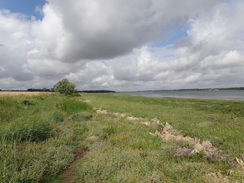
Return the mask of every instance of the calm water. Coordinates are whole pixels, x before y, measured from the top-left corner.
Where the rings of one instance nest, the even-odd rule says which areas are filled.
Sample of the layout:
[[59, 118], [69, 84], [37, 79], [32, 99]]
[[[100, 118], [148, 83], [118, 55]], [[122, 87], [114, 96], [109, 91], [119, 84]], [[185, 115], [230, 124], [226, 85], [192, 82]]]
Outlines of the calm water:
[[229, 90], [211, 91], [205, 90], [197, 91], [191, 90], [193, 91], [161, 91], [143, 92], [133, 92], [129, 94], [138, 96], [155, 97], [167, 97], [186, 98], [191, 98], [210, 99], [216, 99], [231, 100], [235, 100], [244, 101], [244, 90]]

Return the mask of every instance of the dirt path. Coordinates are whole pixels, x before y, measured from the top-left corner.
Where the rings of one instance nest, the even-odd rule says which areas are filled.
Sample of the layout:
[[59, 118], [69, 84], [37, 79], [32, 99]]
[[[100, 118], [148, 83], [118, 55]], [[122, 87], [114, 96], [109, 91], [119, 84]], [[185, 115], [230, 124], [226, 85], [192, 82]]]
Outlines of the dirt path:
[[74, 175], [73, 170], [73, 169], [75, 165], [76, 162], [84, 157], [89, 150], [89, 149], [76, 148], [74, 152], [74, 159], [67, 169], [64, 171], [63, 178], [60, 180], [64, 183], [72, 183], [74, 180], [75, 173]]

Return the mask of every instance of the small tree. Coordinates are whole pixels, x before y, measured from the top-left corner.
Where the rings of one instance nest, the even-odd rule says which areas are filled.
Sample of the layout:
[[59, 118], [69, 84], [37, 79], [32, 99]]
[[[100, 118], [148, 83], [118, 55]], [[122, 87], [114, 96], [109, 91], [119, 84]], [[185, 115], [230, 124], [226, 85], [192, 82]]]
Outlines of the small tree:
[[75, 86], [75, 85], [71, 83], [66, 79], [62, 79], [64, 80], [60, 81], [54, 85], [54, 91], [57, 92], [61, 93], [62, 94], [69, 95], [74, 93], [75, 91], [76, 93]]

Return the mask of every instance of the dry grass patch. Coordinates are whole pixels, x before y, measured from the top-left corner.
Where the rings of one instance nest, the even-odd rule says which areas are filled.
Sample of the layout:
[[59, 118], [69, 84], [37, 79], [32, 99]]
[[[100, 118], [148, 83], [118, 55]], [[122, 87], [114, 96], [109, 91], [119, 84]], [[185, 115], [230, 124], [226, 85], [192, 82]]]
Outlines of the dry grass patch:
[[45, 95], [53, 93], [51, 92], [28, 92], [22, 91], [24, 92], [9, 91], [1, 91], [0, 94], [0, 96], [32, 96]]

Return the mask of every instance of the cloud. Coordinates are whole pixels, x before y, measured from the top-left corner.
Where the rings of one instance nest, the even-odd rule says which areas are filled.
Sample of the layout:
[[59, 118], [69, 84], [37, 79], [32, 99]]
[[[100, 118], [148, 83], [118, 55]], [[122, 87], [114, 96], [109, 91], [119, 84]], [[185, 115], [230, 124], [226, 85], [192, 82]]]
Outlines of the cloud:
[[27, 53], [32, 47], [32, 40], [30, 36], [30, 29], [31, 23], [25, 19], [25, 16], [18, 14], [14, 14], [6, 10], [0, 10], [0, 20], [1, 24], [0, 33], [0, 44], [1, 42], [0, 51], [0, 75], [1, 79], [13, 78], [17, 81], [24, 81], [29, 80], [33, 78], [32, 74], [23, 70], [22, 65], [26, 62], [27, 58]]
[[109, 59], [131, 52], [134, 48], [138, 48], [149, 42], [163, 39], [170, 34], [171, 31], [187, 22], [188, 18], [205, 9], [212, 6], [216, 1], [193, 0], [183, 1], [175, 1], [139, 0], [127, 1], [111, 0], [101, 1], [97, 0], [89, 1], [91, 0], [76, 1], [71, 3], [65, 0], [47, 0], [50, 2], [43, 7], [44, 17], [42, 21], [38, 22], [34, 26], [33, 34], [38, 38], [35, 41], [38, 52], [37, 56], [44, 56], [57, 59], [66, 62], [73, 62], [87, 59], [91, 60], [98, 59]]
[[207, 12], [203, 12], [197, 17], [192, 18], [189, 22], [189, 28], [187, 32], [187, 37], [180, 40], [172, 45], [156, 48], [145, 47], [134, 51], [133, 53], [114, 59], [113, 71], [116, 79], [125, 81], [129, 83], [133, 83], [140, 82], [154, 89], [167, 88], [165, 89], [176, 88], [198, 88], [236, 86], [242, 86], [244, 77], [242, 72], [244, 68], [244, 53], [243, 51], [244, 41], [242, 32], [244, 28], [243, 22], [238, 19], [244, 15], [242, 9], [244, 6], [244, 2], [236, 2], [232, 4], [226, 3], [222, 3]]
[[[214, 0], [189, 0], [185, 1], [171, 0], [160, 1], [156, 0], [107, 0], [103, 1], [95, 0], [91, 1], [87, 0], [70, 2], [63, 0], [48, 0], [42, 8], [43, 20], [27, 20], [24, 15], [11, 13], [7, 10], [0, 10], [0, 21], [4, 23], [0, 28], [0, 88], [19, 88], [42, 87], [50, 88], [58, 81], [66, 77], [77, 85], [77, 89], [100, 89], [129, 90], [158, 89], [220, 87], [242, 86], [244, 77], [243, 73], [244, 67], [244, 33], [243, 13], [244, 3], [239, 0], [228, 1]], [[184, 37], [180, 38], [168, 45], [159, 45], [164, 40], [169, 40], [182, 26], [187, 29]]]
[[68, 79], [76, 83], [78, 88], [83, 89], [89, 90], [90, 89], [110, 89], [111, 85], [114, 81], [114, 77], [110, 67], [106, 65], [106, 62], [98, 61], [94, 61], [92, 62], [88, 62], [81, 68], [73, 72], [72, 72], [68, 75], [67, 76]]

